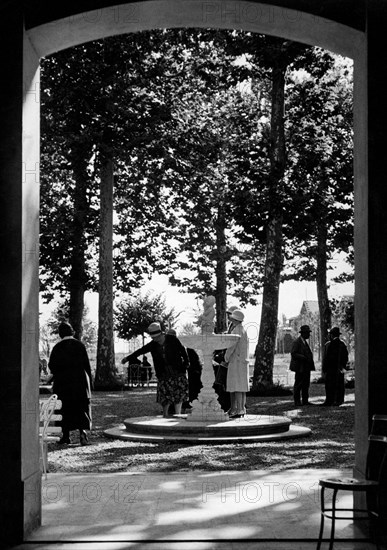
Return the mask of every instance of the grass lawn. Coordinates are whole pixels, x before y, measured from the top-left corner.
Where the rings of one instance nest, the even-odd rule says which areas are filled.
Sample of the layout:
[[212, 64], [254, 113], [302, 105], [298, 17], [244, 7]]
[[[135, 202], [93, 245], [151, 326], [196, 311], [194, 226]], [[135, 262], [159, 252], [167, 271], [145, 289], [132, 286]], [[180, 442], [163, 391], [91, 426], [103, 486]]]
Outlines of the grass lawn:
[[[50, 472], [175, 472], [191, 470], [211, 471], [263, 469], [277, 471], [292, 468], [352, 468], [354, 463], [354, 390], [346, 390], [345, 403], [340, 407], [323, 407], [313, 406], [295, 409], [292, 395], [281, 397], [247, 397], [248, 414], [286, 415], [295, 423], [311, 428], [312, 434], [306, 438], [273, 442], [253, 443], [237, 443], [217, 445], [203, 445], [167, 442], [157, 443], [144, 443], [107, 439], [103, 433], [105, 429], [120, 425], [125, 418], [149, 415], [153, 416], [161, 414], [161, 408], [156, 402], [156, 388], [151, 386], [122, 392], [94, 392], [92, 401], [93, 429], [90, 435], [91, 446], [80, 447], [76, 431], [72, 433], [74, 444], [63, 447], [50, 443], [48, 458]], [[324, 385], [311, 383], [311, 401], [316, 404], [324, 402]]]

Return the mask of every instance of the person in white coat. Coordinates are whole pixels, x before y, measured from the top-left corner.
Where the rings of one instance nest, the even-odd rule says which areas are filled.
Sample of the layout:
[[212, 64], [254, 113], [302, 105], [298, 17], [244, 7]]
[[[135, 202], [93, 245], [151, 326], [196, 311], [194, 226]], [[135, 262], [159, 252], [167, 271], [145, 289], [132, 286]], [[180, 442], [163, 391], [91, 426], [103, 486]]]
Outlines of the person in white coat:
[[231, 407], [228, 413], [230, 418], [242, 418], [246, 413], [246, 394], [249, 390], [249, 376], [248, 339], [247, 334], [242, 324], [245, 316], [241, 310], [236, 309], [231, 313], [230, 318], [234, 325], [231, 334], [235, 334], [240, 336], [237, 342], [232, 346], [226, 350], [224, 364], [228, 367], [227, 376], [227, 391], [230, 392], [231, 402]]

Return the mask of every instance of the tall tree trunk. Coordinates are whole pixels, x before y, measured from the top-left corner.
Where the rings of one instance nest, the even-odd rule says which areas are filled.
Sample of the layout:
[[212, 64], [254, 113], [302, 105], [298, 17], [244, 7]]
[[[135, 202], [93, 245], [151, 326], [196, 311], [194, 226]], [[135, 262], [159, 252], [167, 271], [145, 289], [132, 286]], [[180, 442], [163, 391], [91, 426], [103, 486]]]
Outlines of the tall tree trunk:
[[82, 150], [77, 149], [74, 153], [71, 163], [75, 181], [74, 202], [74, 212], [71, 231], [71, 266], [69, 278], [69, 320], [74, 329], [76, 338], [81, 339], [83, 331], [82, 323], [84, 306], [84, 296], [86, 285], [85, 252], [86, 248], [85, 233], [89, 207], [87, 197], [88, 182], [87, 171], [87, 157]]
[[256, 350], [253, 379], [253, 388], [260, 385], [269, 386], [273, 384], [273, 371], [276, 339], [278, 322], [278, 307], [279, 287], [283, 261], [282, 254], [282, 216], [269, 221], [267, 232], [267, 241], [265, 267], [265, 273], [263, 289], [262, 308], [258, 343]]
[[115, 362], [113, 313], [113, 203], [114, 171], [112, 158], [108, 156], [101, 159], [100, 216], [100, 237], [99, 260], [99, 299], [98, 322], [97, 361], [94, 389], [113, 389], [117, 387], [117, 372]]
[[227, 329], [226, 322], [227, 283], [226, 264], [227, 260], [226, 256], [227, 252], [227, 247], [225, 231], [225, 225], [226, 225], [223, 205], [221, 203], [218, 207], [218, 216], [215, 224], [216, 236], [216, 273], [216, 291], [215, 295], [216, 301], [216, 310], [217, 314], [216, 319], [216, 333], [222, 333]]
[[[328, 231], [325, 216], [321, 215], [318, 221], [317, 230], [316, 275], [316, 281], [320, 319], [320, 358], [322, 358], [323, 350], [325, 343], [326, 343], [331, 322], [331, 310], [328, 297], [327, 276], [327, 245]], [[322, 188], [320, 195], [322, 202], [324, 201], [324, 192]], [[321, 204], [321, 209], [325, 209], [324, 204]]]
[[283, 265], [283, 241], [281, 193], [285, 168], [286, 156], [284, 125], [284, 105], [286, 64], [277, 61], [272, 71], [272, 100], [271, 123], [270, 170], [270, 204], [269, 217], [267, 225], [267, 233], [265, 271], [260, 328], [256, 352], [252, 387], [256, 388], [260, 385], [269, 386], [273, 384], [273, 370], [278, 319], [279, 284]]

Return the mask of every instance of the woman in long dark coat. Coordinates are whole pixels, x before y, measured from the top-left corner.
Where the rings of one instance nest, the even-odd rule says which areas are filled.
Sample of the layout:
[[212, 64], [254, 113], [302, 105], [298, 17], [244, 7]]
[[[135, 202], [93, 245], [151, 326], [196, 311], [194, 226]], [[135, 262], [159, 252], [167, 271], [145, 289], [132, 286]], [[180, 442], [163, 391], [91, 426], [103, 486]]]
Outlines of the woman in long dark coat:
[[90, 401], [91, 397], [91, 369], [86, 349], [83, 343], [73, 337], [74, 331], [69, 323], [61, 323], [58, 330], [59, 336], [63, 339], [55, 345], [51, 353], [48, 366], [53, 376], [53, 393], [57, 394], [62, 403], [61, 413], [62, 417], [62, 429], [63, 435], [59, 443], [64, 444], [70, 443], [70, 430], [79, 430], [81, 445], [88, 445], [88, 440], [86, 431], [91, 429], [92, 422]]

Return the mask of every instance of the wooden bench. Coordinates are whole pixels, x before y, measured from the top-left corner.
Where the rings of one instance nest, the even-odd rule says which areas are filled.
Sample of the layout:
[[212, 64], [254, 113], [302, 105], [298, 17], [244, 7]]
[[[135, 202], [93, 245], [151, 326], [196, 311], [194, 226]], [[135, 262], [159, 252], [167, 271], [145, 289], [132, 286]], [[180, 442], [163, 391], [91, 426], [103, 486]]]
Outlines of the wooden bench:
[[150, 366], [145, 366], [141, 364], [132, 364], [127, 366], [127, 373], [128, 385], [131, 387], [140, 386], [140, 385], [149, 387], [149, 383], [152, 377], [152, 370]]
[[59, 441], [62, 435], [62, 427], [56, 423], [62, 420], [62, 415], [56, 413], [61, 409], [62, 404], [57, 395], [53, 394], [46, 400], [40, 401], [40, 422], [39, 431], [40, 451], [42, 470], [45, 475], [46, 480], [47, 478], [47, 451], [48, 443], [54, 441]]

